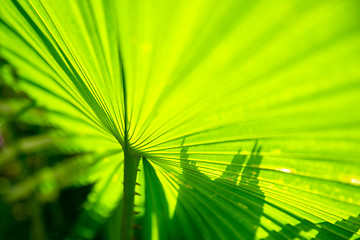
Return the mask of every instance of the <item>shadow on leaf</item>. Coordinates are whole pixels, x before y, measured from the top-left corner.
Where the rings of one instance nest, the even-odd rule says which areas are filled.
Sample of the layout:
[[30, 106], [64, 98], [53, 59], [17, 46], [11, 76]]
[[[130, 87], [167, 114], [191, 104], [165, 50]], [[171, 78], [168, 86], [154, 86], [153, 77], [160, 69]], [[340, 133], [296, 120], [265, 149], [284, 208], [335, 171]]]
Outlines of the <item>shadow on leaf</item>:
[[259, 186], [259, 181], [260, 165], [263, 157], [260, 154], [261, 148], [256, 141], [250, 155], [241, 154], [241, 149], [238, 150], [238, 154], [234, 156], [231, 162], [219, 178], [213, 179], [200, 171], [194, 160], [191, 160], [188, 146], [184, 146], [184, 138], [180, 154], [180, 164], [183, 172], [180, 180], [181, 182], [178, 194], [178, 201], [174, 215], [173, 222], [175, 239], [219, 239], [222, 237], [228, 239], [254, 239], [263, 212], [264, 200], [264, 195]]

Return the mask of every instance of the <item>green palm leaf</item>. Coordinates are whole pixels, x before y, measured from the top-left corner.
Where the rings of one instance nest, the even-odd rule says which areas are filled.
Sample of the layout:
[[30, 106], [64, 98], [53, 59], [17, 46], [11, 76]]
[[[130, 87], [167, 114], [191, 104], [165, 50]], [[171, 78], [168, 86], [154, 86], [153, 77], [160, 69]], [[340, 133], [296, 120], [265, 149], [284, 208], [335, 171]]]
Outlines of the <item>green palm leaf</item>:
[[[1, 4], [0, 38], [2, 56], [17, 68], [19, 76], [18, 88], [29, 94], [48, 110], [48, 119], [74, 138], [63, 146], [63, 150], [82, 149], [90, 153], [90, 157], [83, 161], [85, 180], [71, 184], [95, 184], [81, 215], [68, 238], [93, 238], [103, 222], [118, 208], [108, 222], [108, 226], [120, 226], [122, 239], [128, 239], [131, 234], [144, 239], [355, 239], [360, 237], [360, 163], [360, 110], [360, 51], [359, 2], [355, 0], [333, 1], [201, 1], [120, 1], [94, 0], [90, 1], [4, 0]], [[108, 231], [108, 239], [117, 239], [119, 231], [113, 228]], [[58, 168], [71, 169], [71, 161], [65, 162]], [[135, 187], [136, 179], [142, 182]], [[134, 217], [133, 211], [141, 213]]]

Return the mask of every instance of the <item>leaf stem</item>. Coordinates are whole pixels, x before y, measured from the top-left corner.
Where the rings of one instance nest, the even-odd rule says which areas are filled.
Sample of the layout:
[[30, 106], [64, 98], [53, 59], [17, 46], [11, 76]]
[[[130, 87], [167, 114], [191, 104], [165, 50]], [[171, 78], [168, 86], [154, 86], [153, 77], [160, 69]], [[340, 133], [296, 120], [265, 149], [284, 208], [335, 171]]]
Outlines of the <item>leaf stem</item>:
[[123, 240], [130, 240], [132, 236], [132, 225], [134, 221], [134, 212], [133, 214], [134, 202], [135, 188], [136, 180], [138, 169], [139, 161], [139, 157], [131, 154], [128, 147], [124, 147], [124, 190], [122, 210], [121, 238]]
[[121, 232], [121, 240], [130, 240], [133, 234], [133, 230], [132, 226], [134, 221], [134, 204], [135, 188], [136, 180], [138, 169], [139, 161], [140, 157], [135, 155], [131, 152], [128, 133], [129, 133], [129, 129], [128, 114], [127, 106], [126, 77], [123, 61], [120, 49], [121, 49], [119, 41], [119, 58], [120, 64], [123, 95], [124, 107], [124, 134], [123, 145], [122, 145], [124, 153], [124, 183], [122, 207]]

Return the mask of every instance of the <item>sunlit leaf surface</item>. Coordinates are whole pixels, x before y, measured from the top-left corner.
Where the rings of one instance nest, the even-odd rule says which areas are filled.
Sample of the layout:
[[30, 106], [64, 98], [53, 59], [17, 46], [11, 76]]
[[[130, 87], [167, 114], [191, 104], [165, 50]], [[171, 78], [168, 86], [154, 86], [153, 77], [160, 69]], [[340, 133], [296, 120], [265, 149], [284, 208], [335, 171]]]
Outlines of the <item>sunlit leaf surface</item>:
[[[296, 1], [292, 0], [238, 1], [186, 0], [182, 1], [70, 0], [2, 0], [0, 4], [1, 13], [0, 28], [1, 56], [15, 66], [19, 75], [17, 87], [32, 96], [38, 105], [47, 108], [47, 120], [73, 137], [56, 145], [64, 151], [82, 150], [90, 153], [84, 157], [67, 160], [48, 170], [48, 176], [73, 172], [77, 174], [60, 186], [95, 184], [69, 237], [91, 239], [110, 215], [108, 239], [118, 239], [118, 228], [123, 220], [117, 208], [122, 198], [124, 167], [123, 147], [128, 147], [131, 154], [141, 157], [138, 179], [141, 184], [136, 186], [135, 207], [136, 216], [133, 234], [140, 239], [360, 239], [360, 6], [357, 0]], [[42, 178], [36, 178], [24, 183], [41, 184]], [[22, 198], [14, 193], [10, 198]], [[51, 179], [59, 182], [60, 177]]]

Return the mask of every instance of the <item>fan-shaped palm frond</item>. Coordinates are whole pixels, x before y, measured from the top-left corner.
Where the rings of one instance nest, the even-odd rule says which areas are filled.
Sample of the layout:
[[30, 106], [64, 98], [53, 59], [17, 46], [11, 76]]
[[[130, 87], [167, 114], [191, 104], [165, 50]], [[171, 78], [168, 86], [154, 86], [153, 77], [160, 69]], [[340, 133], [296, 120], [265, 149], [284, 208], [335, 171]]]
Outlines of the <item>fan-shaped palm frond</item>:
[[331, 1], [204, 1], [164, 1], [60, 0], [2, 0], [1, 5], [0, 37], [2, 56], [15, 66], [19, 74], [18, 88], [32, 96], [37, 104], [47, 109], [47, 119], [74, 138], [61, 146], [64, 150], [81, 149], [90, 155], [64, 162], [49, 171], [73, 172], [81, 165], [83, 179], [74, 178], [69, 184], [95, 184], [69, 237], [91, 239], [108, 217], [108, 239], [128, 239], [132, 236], [147, 239], [358, 239], [360, 226], [360, 147], [360, 28], [359, 24], [360, 4], [357, 0]]

